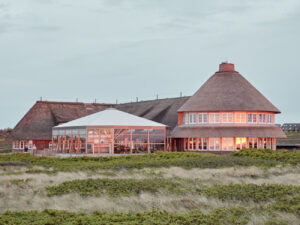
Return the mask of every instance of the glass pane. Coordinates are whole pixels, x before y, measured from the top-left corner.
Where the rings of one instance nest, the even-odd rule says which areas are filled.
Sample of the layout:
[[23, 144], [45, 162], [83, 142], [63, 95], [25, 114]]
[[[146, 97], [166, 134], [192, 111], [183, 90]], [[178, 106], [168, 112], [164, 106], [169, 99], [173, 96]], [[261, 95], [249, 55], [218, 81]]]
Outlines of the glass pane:
[[203, 122], [206, 123], [208, 122], [208, 118], [207, 113], [204, 113], [203, 116]]
[[216, 113], [215, 116], [215, 122], [218, 123], [220, 122], [220, 113]]
[[204, 114], [199, 113], [199, 123], [203, 123], [202, 116]]

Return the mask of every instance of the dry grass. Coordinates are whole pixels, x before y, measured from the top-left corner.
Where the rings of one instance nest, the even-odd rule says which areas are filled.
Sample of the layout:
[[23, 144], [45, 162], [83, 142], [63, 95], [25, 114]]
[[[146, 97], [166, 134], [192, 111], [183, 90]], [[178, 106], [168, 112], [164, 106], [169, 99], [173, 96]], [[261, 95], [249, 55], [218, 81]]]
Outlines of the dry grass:
[[[89, 213], [98, 210], [110, 212], [127, 212], [148, 211], [154, 209], [181, 213], [197, 208], [204, 212], [208, 212], [218, 208], [226, 208], [242, 206], [246, 208], [251, 212], [249, 224], [263, 224], [270, 219], [270, 215], [266, 215], [258, 213], [262, 207], [269, 203], [262, 203], [230, 201], [221, 201], [217, 199], [203, 196], [194, 196], [190, 194], [184, 195], [172, 195], [168, 193], [151, 194], [147, 193], [143, 193], [137, 196], [113, 198], [104, 195], [100, 197], [84, 197], [74, 193], [61, 196], [48, 197], [44, 187], [51, 185], [56, 185], [66, 181], [77, 179], [98, 178], [103, 178], [108, 177], [112, 179], [132, 178], [139, 179], [152, 177], [175, 178], [185, 178], [196, 180], [201, 184], [211, 185], [216, 183], [221, 184], [238, 183], [273, 184], [283, 184], [300, 185], [300, 167], [278, 167], [265, 170], [256, 167], [240, 168], [206, 169], [194, 169], [188, 170], [176, 167], [168, 168], [131, 170], [111, 171], [98, 171], [92, 174], [85, 172], [78, 172], [74, 173], [60, 172], [56, 174], [36, 173], [25, 173], [29, 169], [22, 167], [9, 167], [0, 167], [0, 214], [8, 210], [18, 211], [29, 210], [42, 210], [47, 208]], [[277, 213], [276, 219], [287, 222], [289, 224], [299, 224], [299, 218], [293, 214], [283, 213]], [[33, 168], [42, 170], [45, 168]], [[13, 181], [23, 180], [19, 182]]]
[[300, 185], [300, 167], [277, 167], [266, 170], [261, 169], [257, 167], [239, 168], [233, 168], [211, 169], [195, 169], [187, 170], [182, 168], [176, 167], [171, 168], [166, 168], [154, 170], [157, 174], [162, 173], [164, 177], [169, 178], [175, 178], [177, 177], [182, 178], [197, 179], [203, 183], [208, 184], [222, 184], [239, 183], [270, 184], [281, 184]]

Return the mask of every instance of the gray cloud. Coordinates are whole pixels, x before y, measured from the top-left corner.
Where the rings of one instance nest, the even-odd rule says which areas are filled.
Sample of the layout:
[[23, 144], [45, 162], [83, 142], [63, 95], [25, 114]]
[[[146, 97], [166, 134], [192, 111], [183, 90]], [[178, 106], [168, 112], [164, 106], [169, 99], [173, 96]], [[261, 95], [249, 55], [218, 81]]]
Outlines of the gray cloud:
[[0, 76], [0, 94], [2, 105], [0, 120], [0, 127], [13, 127], [40, 96], [50, 100], [74, 101], [77, 97], [82, 101], [93, 101], [96, 97], [99, 102], [113, 102], [117, 99], [122, 102], [130, 101], [138, 97], [142, 99], [154, 99], [157, 93], [161, 97], [177, 97], [182, 90], [184, 95], [192, 95], [217, 69], [220, 62], [226, 60], [234, 62], [237, 69], [283, 112], [278, 118], [278, 122], [291, 121], [299, 121], [300, 106], [294, 103], [300, 98], [299, 87], [298, 60], [300, 32], [298, 28], [298, 22], [300, 18], [300, 2], [296, 0], [267, 0], [263, 1], [257, 0], [248, 1], [232, 0], [227, 1], [219, 0], [208, 1], [190, 0], [186, 1], [176, 0], [143, 0], [139, 1], [123, 0], [53, 0], [49, 1], [35, 0], [24, 0], [16, 1], [4, 0], [0, 5], [0, 59], [1, 63]]

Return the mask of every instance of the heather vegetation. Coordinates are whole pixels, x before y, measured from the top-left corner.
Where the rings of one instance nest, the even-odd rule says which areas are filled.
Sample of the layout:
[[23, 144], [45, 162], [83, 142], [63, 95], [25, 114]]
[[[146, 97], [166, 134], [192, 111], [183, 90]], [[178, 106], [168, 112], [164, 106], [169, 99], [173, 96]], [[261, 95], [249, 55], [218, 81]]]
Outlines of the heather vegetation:
[[0, 154], [0, 224], [268, 224], [300, 224], [300, 176], [299, 153], [295, 152], [246, 149], [223, 156], [219, 155], [192, 153], [161, 153], [146, 155], [120, 156], [110, 157], [72, 157], [66, 158], [33, 156], [29, 154]]
[[[286, 165], [290, 164], [295, 165], [300, 163], [300, 154], [298, 153], [283, 151], [278, 153], [271, 150], [261, 150], [247, 149], [239, 152], [235, 152], [225, 156], [209, 154], [189, 153], [169, 153], [163, 152], [154, 154], [136, 155], [105, 157], [71, 157], [63, 158], [34, 156], [34, 155], [18, 153], [19, 154], [10, 154], [0, 155], [0, 165], [11, 163], [17, 165], [21, 163], [21, 165], [25, 164], [29, 168], [36, 166], [40, 166], [47, 169], [52, 168], [51, 172], [64, 171], [75, 171], [105, 169], [115, 170], [124, 169], [156, 168], [165, 167], [200, 168], [220, 168], [242, 166], [272, 167], [279, 164]], [[47, 172], [49, 170], [31, 170], [28, 172]]]

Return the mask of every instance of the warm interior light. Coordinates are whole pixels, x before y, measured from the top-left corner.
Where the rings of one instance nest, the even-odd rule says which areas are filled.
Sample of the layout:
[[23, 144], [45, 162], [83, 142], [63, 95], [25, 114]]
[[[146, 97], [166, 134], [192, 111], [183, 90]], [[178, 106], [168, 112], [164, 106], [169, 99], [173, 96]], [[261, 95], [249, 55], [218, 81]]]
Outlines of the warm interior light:
[[246, 138], [245, 137], [243, 138], [236, 138], [236, 145], [238, 145], [242, 143], [243, 144], [247, 143], [246, 142]]

